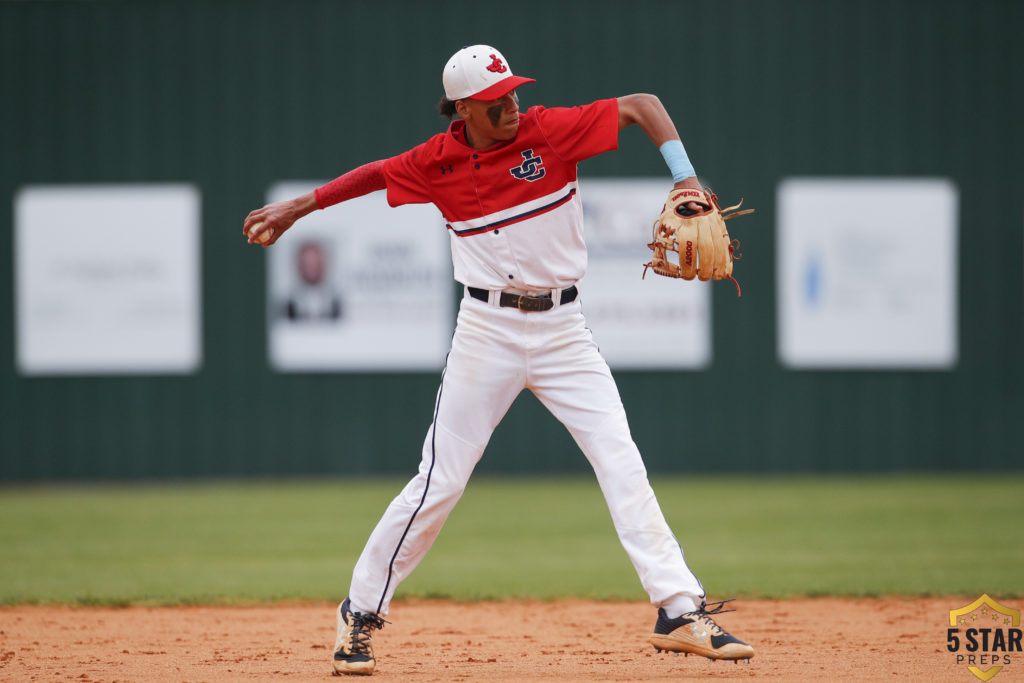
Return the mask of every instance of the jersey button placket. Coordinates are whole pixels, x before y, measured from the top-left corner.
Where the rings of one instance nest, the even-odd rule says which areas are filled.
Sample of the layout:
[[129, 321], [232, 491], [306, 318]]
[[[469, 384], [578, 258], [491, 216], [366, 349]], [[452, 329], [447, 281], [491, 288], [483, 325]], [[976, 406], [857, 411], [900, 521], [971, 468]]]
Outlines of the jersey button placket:
[[[473, 166], [474, 170], [480, 170], [481, 166], [479, 162], [479, 154], [474, 153], [471, 158], [474, 162]], [[490, 232], [495, 236], [500, 236], [500, 229], [497, 228]], [[515, 280], [515, 275], [509, 272], [507, 276], [509, 280]]]

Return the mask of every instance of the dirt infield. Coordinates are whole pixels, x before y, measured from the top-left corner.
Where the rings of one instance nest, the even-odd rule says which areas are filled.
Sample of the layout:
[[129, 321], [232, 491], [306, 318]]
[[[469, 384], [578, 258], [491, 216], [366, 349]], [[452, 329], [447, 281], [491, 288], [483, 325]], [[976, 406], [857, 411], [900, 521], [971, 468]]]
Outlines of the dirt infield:
[[[749, 663], [712, 662], [701, 658], [657, 654], [645, 640], [656, 614], [648, 604], [576, 601], [457, 604], [429, 601], [398, 601], [391, 606], [390, 624], [374, 636], [378, 663], [374, 681], [623, 681], [698, 678], [779, 680], [904, 678], [914, 680], [977, 680], [945, 650], [947, 612], [965, 601], [954, 599], [808, 599], [783, 601], [737, 600], [738, 611], [718, 616], [719, 624], [755, 647], [757, 654]], [[334, 638], [333, 603], [247, 607], [93, 608], [25, 606], [0, 608], [0, 680], [41, 680], [118, 681], [317, 680], [331, 676], [330, 656]]]

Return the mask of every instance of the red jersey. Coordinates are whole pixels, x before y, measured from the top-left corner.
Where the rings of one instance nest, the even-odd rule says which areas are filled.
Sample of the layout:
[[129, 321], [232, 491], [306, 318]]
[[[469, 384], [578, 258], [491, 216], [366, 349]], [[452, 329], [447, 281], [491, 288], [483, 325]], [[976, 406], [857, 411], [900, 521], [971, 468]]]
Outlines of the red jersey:
[[388, 204], [433, 203], [445, 218], [450, 235], [455, 279], [465, 285], [493, 290], [541, 291], [568, 287], [584, 276], [587, 261], [577, 175], [577, 162], [618, 147], [618, 107], [615, 98], [573, 108], [533, 107], [520, 114], [517, 138], [478, 151], [465, 143], [464, 121], [454, 121], [445, 133], [441, 133], [405, 153], [384, 161]]

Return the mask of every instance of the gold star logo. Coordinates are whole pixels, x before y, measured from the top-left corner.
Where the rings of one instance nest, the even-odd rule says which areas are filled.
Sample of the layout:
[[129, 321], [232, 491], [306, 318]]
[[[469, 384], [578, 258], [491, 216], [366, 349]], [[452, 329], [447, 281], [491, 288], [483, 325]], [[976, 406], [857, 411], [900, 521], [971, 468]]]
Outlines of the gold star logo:
[[[987, 594], [983, 594], [975, 601], [962, 607], [949, 611], [949, 625], [954, 626], [958, 625], [967, 626], [972, 622], [977, 622], [980, 616], [990, 616], [997, 627], [1000, 621], [1006, 626], [1019, 627], [1021, 610], [1001, 605]], [[981, 681], [988, 681], [999, 673], [1004, 667], [1000, 665], [991, 666], [984, 670], [974, 665], [968, 665], [967, 670]]]

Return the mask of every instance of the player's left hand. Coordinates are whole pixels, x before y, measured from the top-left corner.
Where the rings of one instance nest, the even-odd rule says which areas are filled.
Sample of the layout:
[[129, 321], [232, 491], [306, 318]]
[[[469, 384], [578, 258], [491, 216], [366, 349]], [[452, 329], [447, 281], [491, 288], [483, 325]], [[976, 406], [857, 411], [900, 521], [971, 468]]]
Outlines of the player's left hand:
[[[674, 184], [674, 189], [690, 189], [703, 192], [704, 188], [701, 184], [697, 176], [692, 176]], [[693, 211], [698, 213], [701, 205], [694, 201], [689, 201], [684, 203], [684, 206]]]
[[[725, 223], [727, 219], [754, 212], [752, 210], [736, 211], [743, 203], [721, 210], [716, 195], [708, 188], [681, 187], [677, 184], [670, 193], [660, 218], [653, 225], [653, 240], [648, 246], [653, 252], [652, 260], [645, 265], [660, 275], [691, 280], [695, 277], [703, 281], [725, 279], [733, 280], [740, 295], [739, 284], [732, 276], [738, 241], [730, 238]], [[669, 252], [677, 254], [677, 259], [670, 260]]]

